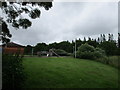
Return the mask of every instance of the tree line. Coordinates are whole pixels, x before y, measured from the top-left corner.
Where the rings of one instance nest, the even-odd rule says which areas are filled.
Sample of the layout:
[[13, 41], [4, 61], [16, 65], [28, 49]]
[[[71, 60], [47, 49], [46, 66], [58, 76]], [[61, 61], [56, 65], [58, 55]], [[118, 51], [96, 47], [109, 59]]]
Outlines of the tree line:
[[120, 55], [119, 50], [120, 52], [120, 35], [118, 32], [118, 40], [114, 40], [114, 38], [113, 34], [108, 34], [108, 40], [105, 34], [101, 34], [100, 37], [96, 38], [98, 39], [93, 39], [90, 37], [88, 37], [88, 40], [85, 36], [84, 39], [84, 40], [79, 39], [81, 38], [74, 40], [72, 40], [72, 42], [67, 41], [69, 40], [60, 42], [59, 43], [55, 42], [50, 44], [42, 43], [38, 43], [34, 46], [28, 45], [25, 47], [25, 54], [31, 54], [32, 51], [32, 49], [35, 55], [38, 51], [49, 51], [49, 49], [60, 49], [66, 51], [68, 53], [74, 53], [75, 51], [75, 42], [76, 44], [76, 50], [78, 50], [78, 47], [81, 46], [81, 45], [86, 43], [96, 48], [97, 47], [102, 49], [105, 50], [106, 55]]

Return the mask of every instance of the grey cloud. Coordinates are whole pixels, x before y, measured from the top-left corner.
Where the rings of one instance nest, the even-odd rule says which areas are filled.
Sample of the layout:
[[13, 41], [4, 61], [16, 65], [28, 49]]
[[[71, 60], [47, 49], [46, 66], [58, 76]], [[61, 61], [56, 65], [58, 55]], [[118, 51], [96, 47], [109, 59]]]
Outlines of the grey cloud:
[[33, 25], [27, 30], [17, 30], [17, 31], [10, 27], [11, 29], [12, 35], [13, 33], [12, 41], [15, 41], [25, 45], [29, 44], [34, 45], [38, 43], [39, 42], [51, 43], [52, 42], [58, 42], [64, 40], [72, 40], [76, 38], [87, 36], [92, 36], [98, 38], [95, 36], [99, 36], [99, 34], [103, 34], [104, 33], [106, 34], [111, 33], [116, 34], [118, 26], [117, 23], [118, 16], [117, 11], [117, 3], [98, 3], [92, 2], [88, 3], [82, 2], [77, 3], [69, 2], [55, 2], [54, 1], [53, 6], [49, 11], [45, 11], [44, 9], [41, 9], [42, 12], [41, 17], [35, 20], [32, 20]]

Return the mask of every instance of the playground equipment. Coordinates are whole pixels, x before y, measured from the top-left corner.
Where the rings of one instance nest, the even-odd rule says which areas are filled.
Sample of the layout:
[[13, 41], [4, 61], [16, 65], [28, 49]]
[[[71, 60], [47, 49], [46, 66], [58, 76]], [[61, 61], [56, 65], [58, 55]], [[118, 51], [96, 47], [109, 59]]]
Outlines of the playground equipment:
[[49, 50], [50, 56], [53, 56], [54, 53], [57, 57], [61, 57], [53, 50], [55, 49], [51, 49]]
[[55, 56], [60, 57], [54, 50], [56, 49], [50, 49], [48, 53], [48, 51], [43, 51], [37, 52], [37, 55], [40, 56], [44, 55], [48, 57], [50, 57], [54, 55], [57, 55]]

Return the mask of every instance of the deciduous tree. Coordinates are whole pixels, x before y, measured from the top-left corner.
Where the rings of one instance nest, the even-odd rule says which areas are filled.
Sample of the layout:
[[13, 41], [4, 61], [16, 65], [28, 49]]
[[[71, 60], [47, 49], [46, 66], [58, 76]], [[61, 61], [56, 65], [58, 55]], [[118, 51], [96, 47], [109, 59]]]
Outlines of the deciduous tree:
[[[27, 14], [30, 18], [35, 19], [40, 17], [41, 12], [40, 7], [44, 7], [46, 9], [44, 10], [49, 10], [52, 6], [52, 1], [54, 0], [49, 0], [49, 2], [33, 2], [30, 0], [26, 2], [22, 1], [24, 2], [20, 2], [18, 0], [14, 0], [14, 2], [10, 2], [10, 0], [3, 0], [3, 2], [0, 2], [1, 6], [0, 7], [3, 12], [4, 13], [6, 17], [2, 19], [2, 24], [0, 25], [5, 26], [1, 28], [2, 30], [1, 29], [2, 33], [2, 38], [4, 43], [8, 43], [6, 42], [10, 41], [10, 37], [12, 36], [10, 33], [8, 26], [7, 28], [7, 23], [11, 23], [13, 27], [17, 28], [17, 29], [21, 28], [26, 29], [32, 25], [32, 22], [27, 18], [22, 17], [23, 14]], [[38, 7], [40, 8], [37, 8]]]

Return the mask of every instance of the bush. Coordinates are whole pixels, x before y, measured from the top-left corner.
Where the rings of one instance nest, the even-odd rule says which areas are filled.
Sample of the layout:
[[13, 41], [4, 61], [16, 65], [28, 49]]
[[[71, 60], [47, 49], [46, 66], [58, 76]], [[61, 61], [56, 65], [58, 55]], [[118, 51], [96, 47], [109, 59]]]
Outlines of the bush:
[[82, 44], [79, 48], [78, 46], [78, 51], [76, 52], [77, 58], [88, 59], [93, 59], [94, 57], [93, 53], [95, 50], [93, 46], [89, 45], [86, 43], [84, 44]]
[[68, 53], [65, 51], [61, 49], [55, 49], [55, 51], [58, 55], [63, 56], [68, 56]]
[[117, 68], [120, 67], [119, 63], [120, 65], [119, 61], [120, 57], [118, 56], [110, 56], [109, 58], [108, 56], [109, 64], [110, 65]]
[[96, 48], [93, 54], [94, 54], [94, 57], [95, 59], [105, 57], [105, 51], [99, 48]]
[[95, 48], [92, 46], [86, 43], [87, 44], [83, 44], [78, 48], [77, 55], [78, 58], [87, 59], [93, 59], [100, 58], [105, 56], [105, 51], [99, 48]]
[[117, 68], [120, 67], [120, 65], [119, 60], [120, 56], [106, 56], [105, 51], [100, 48], [95, 48], [87, 44], [84, 44], [82, 45], [78, 48], [77, 55], [78, 58], [87, 59], [92, 59], [93, 61], [93, 59], [97, 61], [102, 63], [107, 64], [109, 65]]
[[86, 52], [77, 52], [77, 58], [88, 59], [94, 59], [94, 57], [93, 52], [89, 52], [85, 51]]
[[84, 44], [82, 44], [79, 48], [78, 46], [78, 51], [82, 52], [86, 52], [84, 51], [89, 52], [94, 52], [95, 48], [92, 46], [86, 43]]
[[108, 64], [109, 65], [117, 68], [120, 67], [120, 63], [119, 62], [120, 56], [113, 56], [107, 57], [108, 56], [104, 57], [101, 58], [97, 59], [95, 59], [99, 62], [103, 62], [101, 63]]
[[100, 49], [101, 47], [104, 51], [105, 49], [106, 55], [111, 56], [112, 55], [116, 55], [117, 46], [115, 46], [117, 45], [113, 42], [106, 41], [99, 44]]
[[22, 57], [18, 55], [11, 55], [3, 54], [2, 59], [2, 80], [3, 78], [2, 83], [3, 84], [2, 87], [4, 89], [9, 89], [7, 88], [12, 89], [21, 88], [24, 83], [23, 83], [25, 79], [25, 75], [23, 71], [22, 61]]
[[110, 64], [109, 63], [107, 56], [104, 57], [95, 59], [97, 60], [96, 61], [106, 64]]
[[116, 53], [116, 55], [120, 56], [120, 48], [117, 48]]

